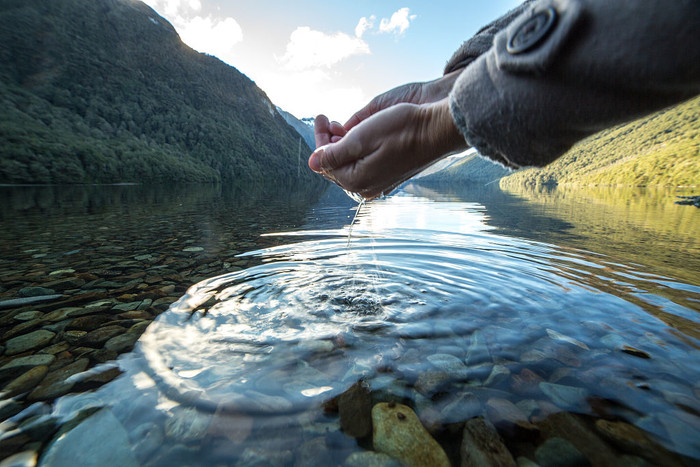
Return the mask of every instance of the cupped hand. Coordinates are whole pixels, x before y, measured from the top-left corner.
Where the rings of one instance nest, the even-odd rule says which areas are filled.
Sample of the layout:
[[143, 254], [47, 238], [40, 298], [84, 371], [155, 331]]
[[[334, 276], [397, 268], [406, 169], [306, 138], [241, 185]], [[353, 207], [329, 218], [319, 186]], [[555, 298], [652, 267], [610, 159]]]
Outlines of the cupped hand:
[[[326, 120], [317, 121], [321, 132], [317, 132], [316, 138], [317, 144], [322, 143], [309, 159], [310, 168], [335, 182], [343, 188], [371, 199], [387, 193], [431, 163], [453, 151], [466, 148], [466, 143], [456, 128], [450, 114], [447, 98], [436, 103], [421, 105], [403, 103], [394, 105], [371, 116], [343, 135], [338, 135]], [[332, 141], [335, 136], [341, 136], [337, 141]]]
[[449, 93], [454, 83], [462, 70], [457, 70], [431, 81], [410, 83], [399, 86], [381, 94], [372, 99], [367, 105], [358, 111], [348, 120], [344, 126], [348, 131], [360, 123], [373, 115], [394, 105], [402, 103], [423, 104], [436, 102], [446, 97]]

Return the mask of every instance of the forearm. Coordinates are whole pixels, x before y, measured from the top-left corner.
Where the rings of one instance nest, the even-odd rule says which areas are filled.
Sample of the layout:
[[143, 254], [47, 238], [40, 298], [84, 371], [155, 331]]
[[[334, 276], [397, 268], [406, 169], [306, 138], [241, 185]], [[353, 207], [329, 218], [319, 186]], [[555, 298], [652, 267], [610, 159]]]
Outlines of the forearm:
[[700, 11], [695, 0], [679, 0], [670, 4], [660, 0], [615, 1], [607, 0], [547, 0], [530, 4], [535, 14], [552, 5], [557, 13], [555, 26], [543, 40], [531, 49], [520, 53], [508, 52], [507, 45], [529, 13], [522, 15], [496, 36], [492, 48], [468, 66], [457, 80], [450, 95], [451, 111], [457, 125], [469, 144], [477, 147], [483, 154], [510, 166], [543, 165], [555, 159], [577, 141], [601, 129], [629, 120], [682, 101], [700, 93], [700, 35]]

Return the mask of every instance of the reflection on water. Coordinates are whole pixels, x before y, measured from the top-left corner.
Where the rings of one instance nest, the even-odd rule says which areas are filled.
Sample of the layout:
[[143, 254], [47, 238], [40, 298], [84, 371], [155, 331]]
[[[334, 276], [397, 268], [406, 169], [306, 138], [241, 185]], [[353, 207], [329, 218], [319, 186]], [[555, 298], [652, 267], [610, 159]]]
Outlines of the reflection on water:
[[[657, 232], [652, 220], [645, 232], [612, 238], [609, 234], [638, 219], [633, 202], [626, 212], [602, 203], [596, 210], [576, 194], [545, 194], [524, 199], [487, 188], [446, 194], [415, 186], [392, 197], [367, 204], [359, 215], [348, 247], [347, 236], [352, 204], [343, 193], [328, 192], [297, 222], [304, 227], [263, 234], [271, 246], [237, 255], [250, 266], [201, 281], [149, 326], [132, 352], [118, 359], [123, 375], [93, 392], [63, 396], [43, 418], [75, 427], [47, 448], [43, 460], [53, 464], [115, 460], [122, 465], [223, 464], [230, 465], [365, 465], [374, 446], [371, 406], [380, 402], [400, 402], [413, 409], [454, 465], [460, 463], [460, 447], [467, 437], [464, 423], [480, 415], [495, 426], [509, 456], [541, 461], [564, 454], [551, 448], [556, 445], [596, 465], [631, 463], [681, 465], [700, 458], [700, 319], [700, 280], [687, 267], [697, 260], [696, 219], [668, 217], [658, 225], [661, 238], [652, 249], [638, 248]], [[388, 420], [399, 428], [405, 417]]]

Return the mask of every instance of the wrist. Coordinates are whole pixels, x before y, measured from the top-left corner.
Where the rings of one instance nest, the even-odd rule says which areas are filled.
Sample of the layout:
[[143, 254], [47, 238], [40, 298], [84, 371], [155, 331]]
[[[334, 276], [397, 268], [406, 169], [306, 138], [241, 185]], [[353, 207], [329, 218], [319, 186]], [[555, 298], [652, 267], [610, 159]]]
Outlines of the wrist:
[[467, 144], [462, 135], [459, 131], [452, 117], [449, 106], [449, 99], [447, 97], [439, 101], [421, 106], [422, 122], [421, 138], [424, 145], [424, 150], [435, 159], [454, 153], [462, 151], [468, 148]]
[[435, 80], [425, 83], [422, 92], [420, 104], [425, 104], [439, 101], [448, 96], [448, 95], [457, 79], [461, 73], [461, 69], [449, 73]]

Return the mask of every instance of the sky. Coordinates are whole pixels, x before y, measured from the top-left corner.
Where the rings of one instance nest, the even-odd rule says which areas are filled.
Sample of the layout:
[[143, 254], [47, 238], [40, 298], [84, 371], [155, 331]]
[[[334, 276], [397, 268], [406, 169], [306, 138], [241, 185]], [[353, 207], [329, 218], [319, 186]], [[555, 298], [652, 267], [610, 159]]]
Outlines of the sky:
[[392, 0], [306, 0], [302, 1], [262, 0], [253, 1], [225, 0], [144, 0], [157, 12], [173, 24], [183, 41], [195, 50], [215, 56], [245, 74], [265, 92], [274, 104], [300, 118], [311, 117], [323, 113], [333, 120], [344, 122], [376, 95], [401, 84], [414, 81], [426, 81], [440, 77], [445, 64], [457, 48], [483, 26], [519, 4], [521, 0], [434, 0], [430, 1]]

